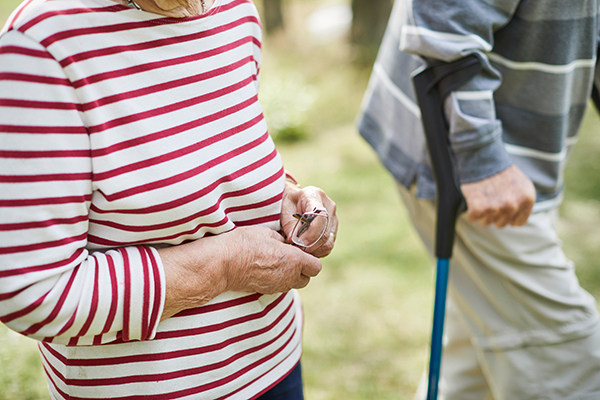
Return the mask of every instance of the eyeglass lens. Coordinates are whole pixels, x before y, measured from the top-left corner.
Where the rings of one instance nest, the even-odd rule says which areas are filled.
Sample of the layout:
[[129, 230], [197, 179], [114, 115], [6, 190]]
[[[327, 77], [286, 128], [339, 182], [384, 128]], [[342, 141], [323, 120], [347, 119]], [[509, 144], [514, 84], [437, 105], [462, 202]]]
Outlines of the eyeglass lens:
[[313, 212], [303, 214], [295, 213], [293, 216], [298, 219], [292, 233], [292, 242], [297, 245], [305, 247], [311, 247], [319, 241], [327, 229], [328, 221], [328, 216], [326, 210], [317, 210]]

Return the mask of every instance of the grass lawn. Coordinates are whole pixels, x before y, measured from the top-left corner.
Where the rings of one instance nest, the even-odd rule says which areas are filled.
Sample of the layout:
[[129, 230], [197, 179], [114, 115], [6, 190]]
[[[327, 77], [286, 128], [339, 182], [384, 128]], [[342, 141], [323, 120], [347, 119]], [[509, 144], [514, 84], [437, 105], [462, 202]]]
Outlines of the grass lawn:
[[[429, 339], [433, 298], [434, 262], [427, 257], [402, 208], [393, 180], [381, 166], [372, 151], [357, 134], [354, 123], [370, 69], [353, 62], [357, 56], [342, 40], [326, 43], [312, 38], [305, 32], [303, 22], [309, 13], [324, 1], [286, 1], [288, 32], [265, 40], [261, 84], [261, 101], [286, 166], [302, 184], [321, 186], [337, 202], [340, 227], [335, 252], [323, 261], [324, 271], [302, 291], [306, 316], [304, 356], [303, 360], [307, 400], [324, 400], [411, 399], [427, 360], [426, 350]], [[569, 184], [562, 212], [564, 217], [560, 227], [568, 256], [576, 262], [582, 284], [600, 299], [600, 272], [596, 261], [600, 255], [598, 227], [600, 222], [600, 163], [596, 162], [600, 144], [600, 122], [594, 110], [590, 108], [583, 127], [581, 138], [566, 174]], [[34, 342], [11, 332], [0, 324], [0, 400], [47, 399], [43, 375]], [[18, 2], [14, 0], [1, 0], [0, 21]], [[303, 139], [295, 142], [284, 140], [291, 137]]]

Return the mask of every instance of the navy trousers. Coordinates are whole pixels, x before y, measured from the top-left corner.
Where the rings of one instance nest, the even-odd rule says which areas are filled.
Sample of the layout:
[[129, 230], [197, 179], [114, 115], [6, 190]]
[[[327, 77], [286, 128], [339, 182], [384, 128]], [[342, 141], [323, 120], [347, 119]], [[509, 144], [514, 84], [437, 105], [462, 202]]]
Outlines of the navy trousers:
[[272, 388], [256, 399], [257, 400], [304, 400], [303, 391], [303, 386], [301, 370], [301, 366], [299, 362], [298, 364], [285, 378]]

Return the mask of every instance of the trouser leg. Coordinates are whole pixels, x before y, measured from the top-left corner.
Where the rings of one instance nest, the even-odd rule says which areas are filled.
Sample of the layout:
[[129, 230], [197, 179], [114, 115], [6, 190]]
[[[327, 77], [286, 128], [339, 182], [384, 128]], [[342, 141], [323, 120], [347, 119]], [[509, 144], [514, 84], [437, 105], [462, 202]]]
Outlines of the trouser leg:
[[442, 394], [440, 400], [451, 399], [478, 400], [488, 400], [492, 399], [485, 374], [480, 365], [477, 352], [473, 348], [468, 330], [461, 318], [451, 298], [447, 300], [446, 318], [444, 356], [442, 360], [443, 375], [440, 383]]
[[[495, 400], [600, 398], [600, 355], [598, 349], [599, 324], [594, 299], [580, 287], [570, 262], [563, 254], [560, 243], [555, 233], [553, 212], [533, 214], [525, 227], [499, 229], [485, 228], [461, 218], [457, 225], [457, 235], [450, 275], [449, 298], [456, 307], [458, 321], [462, 321], [479, 365], [480, 373], [484, 378]], [[434, 202], [416, 199], [409, 191], [401, 188], [401, 193], [416, 228], [429, 250], [433, 247], [435, 212]], [[446, 385], [439, 390], [448, 400], [463, 399], [458, 393], [463, 377], [468, 376], [468, 369], [448, 356], [448, 360], [442, 364], [442, 378]], [[456, 320], [448, 318], [446, 328], [450, 333], [457, 325]], [[448, 336], [448, 348], [454, 345], [452, 337]]]

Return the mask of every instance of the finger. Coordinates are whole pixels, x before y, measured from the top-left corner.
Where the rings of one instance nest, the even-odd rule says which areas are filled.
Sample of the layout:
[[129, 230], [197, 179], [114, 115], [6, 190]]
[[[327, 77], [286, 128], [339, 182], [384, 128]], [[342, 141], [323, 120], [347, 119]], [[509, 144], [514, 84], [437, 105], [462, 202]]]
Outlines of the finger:
[[493, 224], [496, 220], [497, 216], [497, 211], [493, 209], [487, 208], [489, 209], [478, 210], [477, 212], [466, 216], [470, 217], [469, 221], [473, 223], [478, 222], [484, 227], [488, 227]]
[[471, 222], [475, 222], [481, 220], [485, 215], [488, 209], [484, 207], [482, 202], [478, 201], [469, 201], [467, 197], [467, 208], [466, 213], [467, 219]]
[[317, 257], [323, 257], [329, 254], [333, 248], [337, 234], [338, 226], [338, 220], [335, 215], [329, 218], [328, 225], [323, 234], [319, 240], [316, 244], [305, 249], [305, 251]]
[[311, 253], [314, 256], [318, 258], [323, 258], [327, 256], [332, 252], [335, 245], [335, 236], [331, 235], [329, 240], [322, 246], [318, 249]]
[[493, 221], [492, 218], [488, 217], [484, 218], [481, 218], [479, 221], [479, 222], [482, 226], [487, 228], [488, 227], [492, 224]]
[[502, 228], [509, 224], [512, 221], [519, 210], [517, 206], [512, 204], [507, 204], [497, 213], [494, 219], [493, 223], [496, 228]]
[[281, 231], [283, 235], [284, 241], [289, 244], [293, 244], [291, 239], [296, 220], [290, 217], [285, 217], [282, 213], [281, 220]]
[[517, 213], [509, 223], [512, 226], [522, 226], [526, 224], [530, 215], [531, 215], [533, 206], [530, 206], [523, 209]]
[[306, 262], [302, 265], [301, 274], [310, 277], [315, 277], [321, 272], [322, 268], [321, 261], [317, 258], [311, 255], [304, 253], [307, 258]]
[[492, 222], [495, 227], [499, 229], [504, 228], [509, 222], [509, 218], [505, 217], [501, 217], [500, 219], [496, 219], [496, 220]]
[[483, 224], [485, 224], [489, 225], [491, 218], [490, 214], [489, 216], [489, 210], [487, 213], [486, 211], [481, 209], [469, 208], [467, 211], [467, 217], [470, 222], [477, 222], [479, 221], [482, 225], [487, 226]]
[[304, 249], [306, 252], [314, 255], [315, 251], [322, 248], [334, 235], [331, 229], [331, 225], [328, 225], [317, 242], [313, 245]]
[[269, 228], [266, 228], [270, 231], [268, 233], [268, 237], [272, 238], [282, 243], [287, 243], [286, 238], [281, 235], [278, 231], [273, 230]]
[[301, 213], [308, 212], [312, 212], [316, 209], [324, 209], [330, 214], [335, 213], [335, 209], [332, 206], [333, 202], [329, 198], [322, 189], [312, 186], [308, 186], [303, 188], [297, 203], [297, 211]]
[[309, 283], [310, 282], [310, 278], [308, 276], [301, 274], [294, 283], [292, 287], [292, 288], [299, 289], [306, 287]]
[[326, 232], [326, 236], [324, 235], [324, 241], [322, 245], [312, 247], [306, 251], [316, 257], [321, 258], [325, 257], [330, 254], [333, 249], [335, 245], [335, 241], [337, 237], [338, 227], [338, 221], [335, 217], [332, 224], [329, 229], [329, 232]]
[[[298, 245], [307, 252], [313, 254], [324, 246], [330, 248], [326, 251], [322, 251], [318, 254], [327, 254], [331, 251], [332, 245], [327, 246], [329, 239], [329, 235], [332, 229], [332, 221], [338, 221], [335, 215], [336, 211], [336, 204], [319, 188], [312, 186], [308, 186], [296, 191], [292, 192], [284, 198], [286, 207], [282, 207], [282, 214], [280, 220], [283, 232], [288, 239], [288, 243], [294, 243]], [[294, 229], [298, 226], [298, 219], [292, 216], [296, 215], [316, 212], [327, 217], [327, 224], [322, 232], [319, 224], [307, 223], [304, 230], [300, 224], [300, 229], [297, 234], [297, 239], [292, 239]], [[308, 247], [303, 247], [301, 243], [314, 244]], [[296, 207], [291, 210], [290, 206]], [[303, 231], [305, 235], [301, 236]], [[313, 240], [317, 240], [316, 244]]]
[[[292, 209], [289, 208], [285, 209], [282, 208], [282, 213], [280, 217], [281, 228], [285, 235], [288, 239], [288, 243], [291, 243], [291, 238], [294, 227], [298, 224], [298, 219], [293, 215], [301, 215], [301, 214], [317, 212], [329, 216], [328, 210], [319, 202], [307, 202], [305, 201], [297, 203], [296, 208]], [[320, 243], [317, 243], [311, 247], [315, 247]]]
[[496, 228], [501, 229], [505, 227], [509, 224], [512, 219], [512, 217], [504, 216], [504, 215], [495, 219], [492, 223]]
[[331, 223], [330, 227], [329, 236], [333, 238], [334, 242], [335, 241], [339, 227], [339, 221], [337, 217], [337, 216], [334, 215], [331, 219]]

